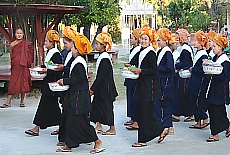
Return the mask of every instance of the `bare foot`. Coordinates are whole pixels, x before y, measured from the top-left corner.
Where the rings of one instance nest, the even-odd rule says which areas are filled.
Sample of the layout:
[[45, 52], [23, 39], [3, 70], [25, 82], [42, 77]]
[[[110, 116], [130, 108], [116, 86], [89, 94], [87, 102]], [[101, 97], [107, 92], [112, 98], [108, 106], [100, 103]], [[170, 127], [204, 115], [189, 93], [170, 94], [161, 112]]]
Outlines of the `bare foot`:
[[173, 135], [174, 133], [174, 128], [173, 127], [169, 127], [168, 131], [169, 133], [169, 135]]
[[99, 148], [102, 146], [102, 141], [98, 139], [98, 140], [95, 141], [94, 149]]
[[168, 134], [169, 133], [167, 128], [164, 128], [163, 132], [162, 132], [158, 141], [158, 143], [161, 143], [165, 138]]
[[102, 126], [98, 121], [96, 124], [95, 130], [98, 132], [102, 132]]
[[95, 141], [94, 149], [90, 150], [90, 153], [93, 154], [101, 152], [105, 150], [105, 148], [101, 148], [102, 144], [102, 141], [98, 139], [98, 140]]
[[139, 128], [138, 124], [139, 123], [135, 122], [131, 125], [135, 128]]

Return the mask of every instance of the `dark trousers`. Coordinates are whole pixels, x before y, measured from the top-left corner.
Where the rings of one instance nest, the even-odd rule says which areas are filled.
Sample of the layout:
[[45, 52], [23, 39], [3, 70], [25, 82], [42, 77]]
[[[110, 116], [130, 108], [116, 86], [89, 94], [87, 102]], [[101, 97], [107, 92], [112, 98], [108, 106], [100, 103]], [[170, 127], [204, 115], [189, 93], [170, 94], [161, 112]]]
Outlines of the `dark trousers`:
[[126, 91], [127, 101], [127, 117], [132, 117], [132, 100], [134, 92], [134, 88], [130, 87], [126, 87]]
[[66, 127], [66, 111], [63, 109], [61, 116], [61, 124], [59, 128], [58, 137], [58, 141], [61, 142], [65, 142]]
[[172, 121], [172, 110], [171, 106], [172, 100], [171, 98], [167, 98], [163, 100], [159, 100], [154, 102], [154, 106], [153, 111], [154, 109], [154, 114], [158, 123], [161, 123], [164, 128], [172, 127], [173, 126]]
[[205, 96], [198, 96], [200, 97], [191, 94], [190, 97], [190, 101], [193, 108], [192, 107], [194, 116], [195, 117], [195, 121], [198, 122], [200, 120], [204, 120], [208, 118], [208, 116], [205, 111], [204, 108]]

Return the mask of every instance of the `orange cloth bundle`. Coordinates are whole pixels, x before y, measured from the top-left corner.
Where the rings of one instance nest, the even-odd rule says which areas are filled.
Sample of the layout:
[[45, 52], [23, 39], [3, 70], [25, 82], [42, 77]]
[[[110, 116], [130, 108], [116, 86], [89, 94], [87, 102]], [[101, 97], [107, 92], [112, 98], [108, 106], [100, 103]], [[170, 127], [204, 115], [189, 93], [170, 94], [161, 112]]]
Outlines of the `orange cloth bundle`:
[[107, 50], [110, 51], [112, 47], [112, 42], [111, 35], [109, 33], [103, 32], [99, 34], [98, 34], [96, 38], [96, 40], [105, 46], [107, 46], [108, 44], [108, 46]]
[[214, 42], [218, 45], [225, 49], [226, 48], [228, 47], [229, 40], [222, 34], [217, 34], [214, 38]]
[[170, 41], [169, 39], [169, 44], [178, 43], [179, 41], [179, 40], [175, 34], [172, 34], [171, 37]]
[[141, 28], [136, 28], [138, 29], [133, 30], [133, 32], [132, 32], [135, 38], [138, 39], [140, 38]]
[[204, 47], [207, 49], [209, 48], [208, 39], [208, 38], [204, 32], [202, 31], [198, 31], [195, 36], [196, 39], [198, 43], [199, 43]]
[[89, 40], [88, 39], [88, 38], [81, 34], [78, 34], [73, 40], [75, 45], [77, 49], [80, 54], [88, 53], [92, 52], [93, 49]]
[[154, 49], [156, 50], [157, 48], [157, 41], [159, 37], [156, 31], [157, 30], [155, 30], [151, 28], [146, 24], [141, 28], [141, 33], [140, 37], [145, 34], [148, 36], [149, 36], [150, 40], [150, 42], [151, 42]]
[[55, 30], [49, 30], [46, 35], [47, 39], [53, 43], [54, 44], [60, 45], [60, 37], [57, 31]]
[[216, 32], [211, 30], [211, 31], [208, 32], [208, 38], [213, 41], [214, 41], [214, 37], [218, 34]]
[[64, 37], [68, 38], [72, 40], [75, 38], [78, 33], [79, 32], [77, 32], [72, 28], [70, 26], [66, 26], [63, 30], [62, 35], [62, 37]]
[[187, 30], [185, 29], [179, 29], [175, 32], [179, 35], [179, 41], [182, 43], [186, 43], [189, 36], [190, 36]]
[[160, 39], [166, 41], [168, 44], [171, 39], [171, 31], [169, 29], [165, 28], [160, 28], [159, 30], [158, 28], [157, 34], [158, 34]]

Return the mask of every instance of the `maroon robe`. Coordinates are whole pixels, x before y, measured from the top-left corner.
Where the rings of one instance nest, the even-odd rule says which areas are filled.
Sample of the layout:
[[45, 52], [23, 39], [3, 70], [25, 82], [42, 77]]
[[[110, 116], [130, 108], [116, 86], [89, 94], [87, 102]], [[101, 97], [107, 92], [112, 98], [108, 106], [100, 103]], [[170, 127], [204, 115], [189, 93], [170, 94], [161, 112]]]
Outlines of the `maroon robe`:
[[24, 39], [23, 41], [13, 46], [11, 50], [11, 72], [10, 81], [9, 85], [8, 92], [9, 95], [18, 94], [25, 94], [25, 93], [30, 91], [30, 87], [32, 84], [31, 77], [29, 71], [29, 67], [30, 69], [32, 62], [33, 64], [34, 56], [34, 48], [32, 43], [27, 40]]

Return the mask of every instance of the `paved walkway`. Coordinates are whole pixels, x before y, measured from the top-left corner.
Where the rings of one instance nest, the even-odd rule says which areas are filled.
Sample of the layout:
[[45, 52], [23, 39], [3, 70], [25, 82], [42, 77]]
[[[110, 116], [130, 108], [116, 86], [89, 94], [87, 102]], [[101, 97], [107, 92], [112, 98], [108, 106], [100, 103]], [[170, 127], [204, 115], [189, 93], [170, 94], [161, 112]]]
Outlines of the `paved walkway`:
[[[127, 131], [123, 125], [123, 123], [127, 120], [126, 115], [126, 108], [125, 101], [115, 101], [115, 124], [117, 131], [117, 136], [103, 136], [99, 134], [100, 139], [103, 141], [103, 145], [106, 149], [101, 155], [150, 155], [154, 154], [157, 155], [192, 155], [196, 154], [201, 155], [226, 155], [230, 154], [229, 143], [230, 145], [230, 139], [224, 137], [224, 133], [220, 133], [220, 141], [213, 143], [207, 143], [206, 138], [210, 136], [209, 127], [201, 130], [187, 128], [194, 122], [185, 123], [181, 117], [181, 122], [174, 123], [175, 129], [175, 135], [170, 135], [160, 144], [157, 143], [157, 138], [148, 143], [148, 147], [138, 148], [132, 148], [131, 145], [137, 140], [137, 131]], [[51, 136], [50, 133], [58, 127], [51, 127], [45, 130], [41, 130], [39, 137], [30, 137], [23, 133], [24, 131], [33, 127], [32, 123], [39, 99], [32, 97], [30, 97], [25, 100], [26, 107], [22, 108], [18, 107], [19, 102], [18, 98], [13, 100], [11, 108], [4, 109], [0, 109], [0, 155], [38, 155], [42, 154], [46, 155], [61, 154], [54, 151], [58, 148], [55, 144], [57, 143], [57, 136]], [[92, 149], [93, 145], [82, 144], [79, 148], [73, 149], [73, 152], [68, 154], [76, 154], [80, 155], [89, 154], [89, 150]], [[6, 102], [5, 98], [0, 98], [0, 105]], [[105, 131], [108, 127], [107, 126], [103, 126]], [[229, 106], [227, 111], [230, 112]]]

